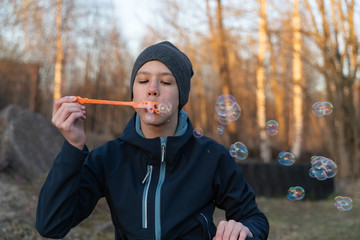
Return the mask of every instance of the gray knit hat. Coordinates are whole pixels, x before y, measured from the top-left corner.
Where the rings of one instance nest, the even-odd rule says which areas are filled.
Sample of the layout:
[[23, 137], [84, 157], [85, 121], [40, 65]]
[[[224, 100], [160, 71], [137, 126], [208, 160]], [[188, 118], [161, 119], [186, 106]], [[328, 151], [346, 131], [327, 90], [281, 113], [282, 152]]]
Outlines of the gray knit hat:
[[141, 67], [143, 65], [147, 62], [154, 60], [160, 61], [166, 65], [170, 70], [173, 74], [176, 80], [178, 86], [179, 92], [179, 111], [187, 103], [189, 95], [190, 87], [190, 80], [194, 73], [193, 72], [192, 64], [188, 57], [170, 42], [164, 41], [148, 47], [139, 55], [134, 64], [131, 76], [131, 81], [130, 85], [131, 91], [131, 99], [133, 99], [133, 87], [134, 81], [136, 74]]

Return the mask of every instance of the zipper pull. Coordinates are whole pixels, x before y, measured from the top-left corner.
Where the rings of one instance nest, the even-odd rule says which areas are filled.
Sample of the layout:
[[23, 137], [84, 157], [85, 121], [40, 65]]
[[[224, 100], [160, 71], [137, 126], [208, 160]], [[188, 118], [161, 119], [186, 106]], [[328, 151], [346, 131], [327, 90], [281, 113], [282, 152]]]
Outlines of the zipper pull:
[[165, 146], [162, 146], [162, 151], [161, 162], [164, 162], [165, 158]]
[[143, 180], [142, 179], [142, 184], [145, 184], [146, 181], [150, 175], [151, 174], [152, 166], [148, 165], [147, 168], [147, 172]]
[[167, 137], [162, 138], [162, 137], [160, 138], [161, 144], [161, 163], [163, 163], [165, 159], [165, 152]]
[[150, 174], [149, 171], [148, 171], [145, 176], [143, 180], [142, 179], [142, 184], [146, 184], [145, 183]]

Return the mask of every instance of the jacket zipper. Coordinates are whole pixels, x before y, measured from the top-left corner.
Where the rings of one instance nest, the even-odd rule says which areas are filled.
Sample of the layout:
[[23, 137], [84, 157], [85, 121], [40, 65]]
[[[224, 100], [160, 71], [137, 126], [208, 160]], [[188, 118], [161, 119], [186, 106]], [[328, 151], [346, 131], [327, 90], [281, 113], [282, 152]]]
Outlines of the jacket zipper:
[[159, 179], [156, 190], [155, 197], [155, 239], [157, 240], [161, 240], [161, 220], [160, 216], [161, 212], [161, 190], [165, 177], [166, 164], [165, 160], [165, 156], [166, 144], [167, 138], [161, 138], [163, 137], [160, 138], [161, 142], [161, 163], [160, 168]]
[[147, 172], [142, 182], [142, 184], [145, 184], [143, 192], [142, 207], [142, 226], [143, 228], [147, 228], [148, 220], [148, 211], [147, 209], [148, 193], [151, 180], [153, 166], [149, 165], [147, 167]]

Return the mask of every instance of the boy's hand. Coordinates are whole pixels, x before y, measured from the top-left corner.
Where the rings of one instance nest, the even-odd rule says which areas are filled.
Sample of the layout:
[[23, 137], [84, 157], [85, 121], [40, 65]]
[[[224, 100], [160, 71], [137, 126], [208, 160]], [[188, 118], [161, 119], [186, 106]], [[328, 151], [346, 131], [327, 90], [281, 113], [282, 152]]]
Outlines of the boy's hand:
[[87, 119], [86, 118], [85, 111], [85, 106], [82, 105], [76, 102], [76, 97], [72, 96], [66, 96], [68, 97], [63, 97], [55, 101], [53, 107], [52, 122], [59, 130], [68, 142], [74, 146], [81, 150], [83, 149], [86, 141], [86, 136], [85, 136], [83, 120]]
[[228, 220], [230, 221], [221, 221], [218, 226], [217, 230], [216, 235], [213, 239], [214, 240], [245, 240], [247, 236], [248, 237], [253, 237], [253, 235], [248, 228], [241, 223], [233, 220]]

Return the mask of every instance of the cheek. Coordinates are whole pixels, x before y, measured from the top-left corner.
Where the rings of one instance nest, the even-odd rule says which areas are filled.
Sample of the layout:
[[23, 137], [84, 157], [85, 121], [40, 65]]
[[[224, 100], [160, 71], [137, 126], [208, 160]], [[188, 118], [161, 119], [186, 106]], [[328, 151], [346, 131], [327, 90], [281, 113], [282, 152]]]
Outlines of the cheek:
[[133, 91], [132, 89], [133, 93], [133, 98], [134, 100], [139, 97], [140, 97], [142, 91], [140, 86], [136, 84], [136, 86], [134, 83], [133, 87]]
[[179, 92], [177, 91], [173, 93], [172, 96], [172, 101], [173, 107], [172, 105], [173, 109], [175, 107], [177, 108], [179, 105]]
[[174, 99], [174, 103], [177, 103], [178, 106], [179, 102], [179, 93], [177, 93], [173, 95]]

